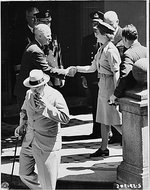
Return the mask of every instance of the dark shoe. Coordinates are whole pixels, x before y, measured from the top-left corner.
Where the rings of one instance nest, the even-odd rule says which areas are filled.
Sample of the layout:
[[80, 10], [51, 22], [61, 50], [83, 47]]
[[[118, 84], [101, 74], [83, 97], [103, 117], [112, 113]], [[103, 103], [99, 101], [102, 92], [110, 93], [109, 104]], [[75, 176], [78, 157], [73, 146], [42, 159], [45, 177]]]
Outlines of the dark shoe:
[[109, 156], [109, 150], [108, 149], [102, 150], [100, 147], [95, 153], [91, 154], [90, 153], [90, 157], [98, 157], [105, 156]]

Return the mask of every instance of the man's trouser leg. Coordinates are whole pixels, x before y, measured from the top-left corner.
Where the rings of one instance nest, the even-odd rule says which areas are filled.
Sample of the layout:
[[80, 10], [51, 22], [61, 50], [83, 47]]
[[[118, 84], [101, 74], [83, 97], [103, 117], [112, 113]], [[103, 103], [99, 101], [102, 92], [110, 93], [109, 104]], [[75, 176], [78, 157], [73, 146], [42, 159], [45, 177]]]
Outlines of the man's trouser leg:
[[38, 181], [38, 176], [35, 172], [34, 169], [35, 171], [35, 160], [32, 153], [32, 148], [30, 147], [22, 147], [20, 154], [19, 170], [19, 174], [21, 179], [23, 182], [24, 183], [31, 189], [33, 189], [37, 190], [42, 189], [40, 186], [39, 182]]
[[60, 158], [61, 160], [60, 150], [56, 151], [51, 151], [53, 152], [48, 151], [44, 151], [39, 149], [34, 145], [33, 146], [33, 152], [36, 162], [38, 171], [38, 175], [39, 179], [42, 189], [53, 190], [55, 190], [56, 186], [56, 183], [58, 175], [58, 169], [60, 165]]

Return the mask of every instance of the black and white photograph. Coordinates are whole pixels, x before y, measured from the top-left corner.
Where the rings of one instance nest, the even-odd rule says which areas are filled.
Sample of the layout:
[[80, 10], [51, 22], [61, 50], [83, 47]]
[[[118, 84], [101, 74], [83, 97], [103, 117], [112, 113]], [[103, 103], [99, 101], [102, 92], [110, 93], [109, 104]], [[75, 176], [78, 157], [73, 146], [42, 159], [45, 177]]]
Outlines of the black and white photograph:
[[25, 190], [23, 189], [42, 190], [105, 190], [139, 190], [150, 190], [150, 171], [149, 164], [150, 160], [149, 143], [150, 136], [149, 131], [149, 0], [106, 0], [86, 1], [28, 0], [26, 1], [0, 1], [1, 15], [1, 131], [1, 190]]

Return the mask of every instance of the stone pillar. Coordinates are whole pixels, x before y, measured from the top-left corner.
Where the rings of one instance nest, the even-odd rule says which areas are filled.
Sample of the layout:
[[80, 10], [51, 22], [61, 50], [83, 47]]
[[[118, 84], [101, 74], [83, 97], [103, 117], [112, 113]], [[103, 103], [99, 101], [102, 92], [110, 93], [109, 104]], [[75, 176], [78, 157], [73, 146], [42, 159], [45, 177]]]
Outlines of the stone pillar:
[[148, 144], [149, 142], [149, 138], [148, 115], [148, 102], [147, 98], [148, 94], [148, 90], [139, 88], [135, 88], [135, 89], [126, 92], [126, 96], [123, 98], [119, 99], [120, 111], [122, 112], [123, 122], [122, 128], [123, 150], [123, 160], [117, 169], [117, 188], [122, 189], [148, 189], [149, 181], [149, 164], [148, 160], [149, 150]]

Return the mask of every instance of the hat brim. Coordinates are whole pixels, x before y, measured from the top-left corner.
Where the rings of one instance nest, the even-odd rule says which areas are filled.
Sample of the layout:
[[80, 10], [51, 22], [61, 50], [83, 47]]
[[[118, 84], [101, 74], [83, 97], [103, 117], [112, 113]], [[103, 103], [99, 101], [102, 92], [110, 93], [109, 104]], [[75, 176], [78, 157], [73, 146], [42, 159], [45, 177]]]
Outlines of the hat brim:
[[50, 77], [48, 75], [44, 74], [43, 79], [44, 79], [43, 82], [42, 82], [39, 84], [35, 85], [31, 85], [29, 82], [29, 76], [28, 78], [24, 80], [23, 84], [25, 84], [23, 85], [30, 88], [33, 87], [38, 87], [47, 83], [50, 79]]
[[103, 22], [103, 20], [99, 18], [93, 18], [92, 21], [96, 22], [100, 23], [98, 22]]
[[96, 21], [101, 25], [113, 32], [116, 30], [110, 25], [102, 20], [98, 19], [94, 19], [94, 21]]

